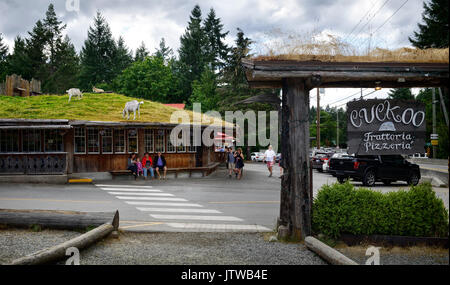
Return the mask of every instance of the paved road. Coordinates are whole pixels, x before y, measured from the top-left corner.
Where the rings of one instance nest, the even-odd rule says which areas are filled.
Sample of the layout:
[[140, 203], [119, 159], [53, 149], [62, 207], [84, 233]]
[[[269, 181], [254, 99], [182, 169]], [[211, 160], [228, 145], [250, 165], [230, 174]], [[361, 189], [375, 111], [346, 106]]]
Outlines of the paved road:
[[[275, 168], [273, 177], [269, 177], [266, 169], [262, 163], [247, 163], [243, 179], [239, 181], [226, 175], [226, 170], [222, 169], [207, 178], [179, 179], [173, 179], [165, 181], [138, 181], [123, 179], [90, 185], [42, 185], [20, 184], [0, 184], [0, 208], [19, 209], [50, 209], [82, 211], [111, 211], [119, 208], [122, 229], [133, 231], [200, 231], [205, 232], [214, 231], [269, 231], [273, 229], [279, 212], [280, 187], [279, 168]], [[313, 185], [315, 196], [320, 187], [324, 184], [336, 183], [336, 179], [329, 175], [315, 172]], [[407, 186], [404, 182], [387, 187], [380, 184], [372, 189], [381, 191], [395, 191]], [[448, 209], [448, 188], [435, 188], [436, 193], [441, 197]]]

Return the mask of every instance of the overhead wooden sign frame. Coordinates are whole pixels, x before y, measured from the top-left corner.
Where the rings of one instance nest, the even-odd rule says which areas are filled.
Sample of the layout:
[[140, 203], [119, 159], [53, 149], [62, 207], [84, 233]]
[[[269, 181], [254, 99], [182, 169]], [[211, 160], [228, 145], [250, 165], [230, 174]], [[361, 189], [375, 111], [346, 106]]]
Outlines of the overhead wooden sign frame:
[[248, 83], [253, 88], [282, 88], [282, 112], [281, 151], [285, 167], [285, 173], [282, 178], [281, 189], [280, 216], [278, 220], [278, 233], [282, 237], [300, 240], [311, 234], [311, 211], [313, 198], [310, 193], [309, 160], [310, 137], [309, 130], [309, 91], [314, 88], [372, 88], [379, 87], [383, 88], [422, 87], [443, 87], [446, 93], [449, 80], [449, 63], [441, 63], [349, 62], [293, 61], [267, 61], [244, 59], [242, 61]]

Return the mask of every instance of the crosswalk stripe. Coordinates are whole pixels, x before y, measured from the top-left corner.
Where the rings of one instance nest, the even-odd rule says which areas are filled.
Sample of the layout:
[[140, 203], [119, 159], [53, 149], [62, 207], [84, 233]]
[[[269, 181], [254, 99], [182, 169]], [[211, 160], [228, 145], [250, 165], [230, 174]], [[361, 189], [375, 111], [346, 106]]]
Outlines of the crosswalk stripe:
[[263, 226], [257, 225], [244, 225], [222, 224], [207, 224], [187, 223], [166, 223], [164, 224], [173, 228], [187, 229], [208, 230], [216, 230], [237, 231], [241, 230], [248, 231], [252, 231], [261, 232], [272, 231], [268, 228]]
[[114, 195], [125, 195], [142, 196], [162, 196], [171, 197], [175, 196], [173, 194], [165, 193], [146, 193], [122, 192], [108, 192], [109, 194]]
[[143, 206], [163, 206], [170, 207], [168, 206], [177, 207], [204, 207], [198, 204], [188, 203], [177, 203], [153, 202], [134, 202], [126, 201], [124, 202], [130, 205]]
[[160, 201], [174, 201], [183, 202], [187, 202], [187, 200], [182, 198], [172, 198], [154, 197], [146, 197], [120, 196], [116, 196], [116, 198], [123, 200], [141, 200]]
[[153, 186], [137, 185], [121, 185], [119, 184], [115, 185], [99, 184], [95, 184], [96, 186], [101, 187], [114, 187], [131, 188], [153, 188]]
[[147, 208], [137, 207], [138, 210], [146, 212], [158, 212], [177, 213], [198, 213], [217, 214], [221, 214], [221, 212], [216, 210], [208, 209], [193, 209], [173, 208]]
[[242, 219], [236, 217], [228, 216], [208, 216], [188, 215], [155, 215], [151, 214], [150, 216], [156, 219], [161, 220], [204, 220], [225, 221], [242, 221]]
[[105, 191], [117, 191], [134, 192], [162, 192], [161, 190], [153, 189], [138, 189], [120, 188], [99, 188]]

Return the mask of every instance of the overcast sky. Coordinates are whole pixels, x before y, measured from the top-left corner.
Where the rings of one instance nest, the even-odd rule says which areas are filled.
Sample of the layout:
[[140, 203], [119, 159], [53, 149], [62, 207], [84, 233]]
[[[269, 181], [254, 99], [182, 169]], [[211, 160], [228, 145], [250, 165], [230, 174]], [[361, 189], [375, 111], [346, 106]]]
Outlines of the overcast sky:
[[[423, 0], [224, 0], [215, 1], [167, 0], [162, 1], [150, 0], [0, 0], [0, 30], [7, 44], [12, 48], [14, 39], [17, 35], [26, 36], [37, 20], [44, 18], [48, 5], [53, 3], [61, 20], [68, 24], [66, 31], [78, 51], [81, 49], [89, 28], [97, 11], [101, 12], [108, 22], [116, 39], [123, 36], [129, 48], [135, 50], [143, 40], [152, 52], [157, 46], [162, 36], [175, 52], [179, 46], [179, 38], [184, 33], [191, 11], [195, 4], [199, 4], [205, 17], [211, 7], [215, 9], [217, 16], [221, 18], [226, 31], [230, 31], [227, 42], [232, 45], [238, 26], [255, 42], [253, 49], [257, 54], [265, 51], [263, 43], [281, 31], [282, 34], [306, 34], [314, 32], [320, 32], [337, 36], [356, 45], [369, 45], [368, 37], [372, 33], [371, 44], [386, 48], [396, 48], [410, 45], [408, 38], [417, 28], [417, 23], [421, 21]], [[355, 89], [328, 89], [322, 100], [324, 104], [331, 103], [355, 93]], [[67, 5], [79, 1], [79, 11], [66, 10]], [[369, 98], [385, 96], [386, 89], [372, 94]], [[368, 89], [364, 93], [372, 91]], [[346, 102], [342, 101], [338, 105]]]

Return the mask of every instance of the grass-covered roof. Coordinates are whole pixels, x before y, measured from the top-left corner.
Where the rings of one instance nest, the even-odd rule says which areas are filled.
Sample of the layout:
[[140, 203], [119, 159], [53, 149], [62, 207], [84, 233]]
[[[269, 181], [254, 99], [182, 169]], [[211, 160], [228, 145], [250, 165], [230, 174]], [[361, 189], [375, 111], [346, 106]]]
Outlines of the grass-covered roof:
[[[68, 103], [68, 95], [61, 96], [55, 95], [47, 95], [28, 97], [18, 97], [0, 96], [0, 118], [7, 119], [60, 119], [90, 121], [115, 122], [135, 122], [158, 123], [171, 123], [170, 120], [172, 113], [180, 110], [163, 104], [137, 98], [133, 98], [118, 94], [97, 94], [85, 93], [82, 100], [74, 98]], [[126, 103], [133, 100], [144, 101], [140, 111], [141, 115], [140, 118], [136, 114], [136, 121], [133, 120], [133, 114], [130, 114], [130, 120], [123, 119], [122, 112]], [[189, 115], [192, 123], [193, 111], [186, 111]], [[209, 122], [202, 122], [203, 125], [208, 125], [214, 121]], [[205, 120], [211, 117], [203, 116]], [[232, 125], [226, 124], [230, 127]]]

